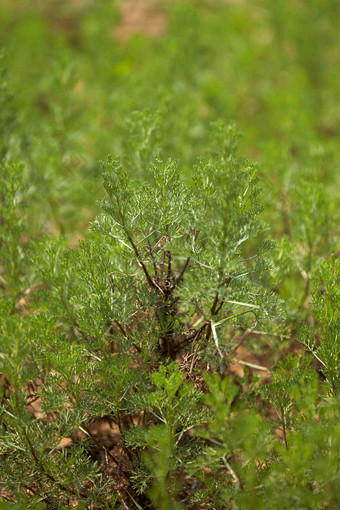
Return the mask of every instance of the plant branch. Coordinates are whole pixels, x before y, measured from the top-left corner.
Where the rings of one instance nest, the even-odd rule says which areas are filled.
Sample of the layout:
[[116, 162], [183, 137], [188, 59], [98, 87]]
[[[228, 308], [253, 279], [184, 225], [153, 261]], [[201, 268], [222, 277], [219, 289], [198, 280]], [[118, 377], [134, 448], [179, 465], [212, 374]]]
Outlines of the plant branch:
[[141, 258], [139, 251], [132, 238], [130, 234], [127, 231], [127, 236], [136, 256], [137, 259], [142, 268], [148, 282], [150, 286], [159, 292], [163, 293], [164, 294], [163, 290], [160, 288], [152, 278], [149, 273], [144, 263]]
[[156, 278], [158, 278], [159, 274], [158, 275], [158, 270], [156, 262], [153, 251], [151, 244], [149, 239], [147, 240], [148, 244], [150, 256], [151, 257], [153, 266], [155, 273]]
[[190, 257], [188, 257], [179, 275], [178, 276], [175, 281], [175, 285], [178, 285], [181, 281], [183, 278], [184, 274], [188, 267], [190, 261]]
[[216, 307], [218, 303], [218, 296], [219, 296], [218, 292], [216, 292], [212, 307], [211, 308], [211, 314], [214, 315], [216, 314]]
[[226, 468], [227, 468], [230, 473], [235, 480], [236, 482], [236, 487], [235, 485], [236, 491], [238, 491], [241, 485], [240, 479], [239, 478], [235, 472], [226, 459], [225, 455], [224, 457], [223, 455], [222, 459]]

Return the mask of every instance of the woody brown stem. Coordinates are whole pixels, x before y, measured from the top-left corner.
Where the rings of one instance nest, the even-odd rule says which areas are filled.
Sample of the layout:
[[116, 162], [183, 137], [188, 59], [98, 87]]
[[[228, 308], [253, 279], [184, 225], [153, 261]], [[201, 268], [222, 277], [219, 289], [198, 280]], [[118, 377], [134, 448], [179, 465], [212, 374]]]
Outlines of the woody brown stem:
[[176, 278], [175, 283], [177, 286], [180, 283], [183, 278], [184, 274], [188, 267], [190, 261], [190, 257], [188, 257], [178, 277]]
[[215, 315], [216, 311], [216, 309], [218, 302], [218, 296], [219, 296], [218, 292], [216, 292], [213, 304], [211, 308], [211, 314], [214, 315]]

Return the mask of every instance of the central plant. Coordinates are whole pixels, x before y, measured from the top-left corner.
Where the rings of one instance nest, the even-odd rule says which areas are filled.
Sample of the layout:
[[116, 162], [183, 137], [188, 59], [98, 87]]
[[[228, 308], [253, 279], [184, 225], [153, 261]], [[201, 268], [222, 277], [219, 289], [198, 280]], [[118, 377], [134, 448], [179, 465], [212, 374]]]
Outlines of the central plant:
[[[105, 275], [110, 283], [110, 298], [105, 297], [110, 317], [126, 340], [130, 339], [137, 352], [175, 359], [189, 349], [213, 351], [222, 359], [232, 348], [233, 330], [251, 328], [267, 322], [276, 303], [274, 296], [266, 287], [265, 283], [268, 278], [268, 264], [261, 254], [273, 246], [271, 242], [257, 239], [264, 230], [264, 224], [257, 218], [263, 207], [258, 201], [260, 192], [255, 166], [237, 157], [235, 153], [237, 138], [234, 128], [220, 125], [216, 127], [218, 149], [208, 163], [201, 162], [195, 169], [193, 187], [188, 187], [183, 184], [177, 162], [170, 160], [166, 163], [157, 160], [151, 167], [148, 182], [140, 183], [132, 181], [118, 160], [109, 158], [105, 164], [104, 185], [109, 197], [100, 203], [105, 215], [96, 219], [91, 226], [92, 231], [106, 235], [109, 240], [106, 244], [111, 271]], [[252, 246], [245, 251], [243, 247], [248, 241]], [[101, 337], [105, 336], [106, 324], [102, 324], [103, 328]], [[81, 249], [90, 250], [91, 243]]]
[[[104, 163], [104, 184], [108, 197], [100, 203], [103, 213], [91, 225], [91, 238], [76, 249], [68, 250], [63, 239], [57, 242], [46, 240], [30, 248], [36, 274], [44, 282], [33, 294], [31, 305], [36, 301], [36, 313], [4, 317], [2, 327], [9, 347], [12, 334], [16, 349], [7, 348], [2, 369], [9, 387], [5, 419], [5, 451], [20, 468], [23, 487], [7, 461], [2, 465], [7, 486], [17, 495], [21, 491], [40, 494], [51, 507], [71, 498], [85, 507], [103, 508], [102, 503], [114, 505], [117, 498], [123, 508], [176, 508], [180, 500], [201, 496], [216, 507], [218, 496], [211, 499], [209, 487], [217, 473], [230, 484], [237, 477], [230, 463], [232, 453], [217, 446], [209, 458], [217, 470], [208, 476], [203, 468], [210, 440], [204, 427], [212, 420], [211, 411], [219, 397], [206, 395], [209, 390], [219, 394], [219, 380], [208, 378], [209, 371], [225, 374], [237, 348], [251, 332], [272, 332], [278, 328], [278, 300], [270, 289], [270, 264], [263, 254], [272, 247], [272, 242], [264, 240], [265, 225], [257, 218], [262, 210], [259, 200], [260, 190], [255, 166], [236, 156], [237, 134], [234, 128], [220, 124], [215, 127], [213, 150], [208, 162], [200, 161], [194, 171], [192, 185], [185, 185], [177, 163], [156, 161], [151, 165], [144, 181], [133, 180], [118, 160], [110, 158]], [[261, 425], [248, 414], [247, 428], [255, 434]], [[235, 388], [225, 379], [224, 390], [235, 398]], [[104, 440], [101, 434], [103, 423], [110, 427], [109, 440]], [[218, 413], [230, 413], [230, 403], [220, 406]], [[235, 439], [235, 451], [245, 432], [241, 427], [241, 436]], [[90, 462], [91, 458], [99, 461], [100, 467]], [[66, 448], [61, 441], [71, 439]], [[6, 306], [11, 309], [10, 296]]]
[[91, 224], [91, 231], [105, 236], [80, 245], [80, 251], [75, 251], [77, 271], [84, 282], [73, 299], [77, 328], [90, 341], [100, 360], [94, 361], [104, 382], [86, 391], [86, 399], [92, 402], [92, 415], [110, 416], [118, 426], [123, 439], [126, 458], [132, 469], [131, 481], [138, 494], [142, 493], [158, 479], [152, 496], [157, 508], [167, 508], [165, 495], [180, 489], [170, 475], [185, 470], [202, 449], [202, 441], [194, 438], [187, 432], [209, 420], [202, 391], [207, 389], [204, 374], [211, 369], [224, 372], [238, 347], [248, 333], [259, 329], [267, 331], [276, 327], [273, 317], [278, 311], [278, 301], [269, 288], [269, 263], [262, 254], [272, 247], [272, 242], [262, 239], [265, 226], [258, 218], [263, 208], [259, 202], [260, 189], [255, 166], [236, 156], [237, 136], [234, 126], [215, 125], [214, 150], [208, 162], [196, 165], [192, 187], [184, 185], [177, 161], [156, 161], [150, 167], [147, 180], [142, 183], [133, 180], [117, 159], [109, 158], [104, 164], [104, 186], [109, 197], [100, 204], [104, 213]]

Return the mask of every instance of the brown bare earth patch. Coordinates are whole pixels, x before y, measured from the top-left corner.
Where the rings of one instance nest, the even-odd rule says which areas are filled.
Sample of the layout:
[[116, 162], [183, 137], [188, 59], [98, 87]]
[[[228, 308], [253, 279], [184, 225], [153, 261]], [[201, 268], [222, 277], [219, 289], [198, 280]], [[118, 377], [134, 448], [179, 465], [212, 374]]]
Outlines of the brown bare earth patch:
[[147, 36], [151, 38], [156, 38], [162, 35], [165, 31], [167, 27], [167, 20], [164, 14], [158, 9], [156, 4], [154, 1], [138, 0], [129, 0], [121, 4], [121, 22], [114, 32], [116, 38], [121, 41], [126, 41], [133, 35], [139, 33]]

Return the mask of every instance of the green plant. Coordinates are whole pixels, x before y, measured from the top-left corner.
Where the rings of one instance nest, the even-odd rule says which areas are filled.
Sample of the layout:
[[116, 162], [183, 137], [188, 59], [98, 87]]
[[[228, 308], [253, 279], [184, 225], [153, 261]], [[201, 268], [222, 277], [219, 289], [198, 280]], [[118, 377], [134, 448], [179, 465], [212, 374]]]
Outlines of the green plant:
[[313, 316], [314, 320], [312, 325], [306, 325], [301, 332], [300, 339], [306, 350], [312, 353], [313, 355], [320, 364], [320, 370], [324, 376], [329, 392], [338, 397], [340, 388], [339, 369], [340, 343], [339, 334], [340, 317], [339, 313], [340, 297], [339, 287], [340, 267], [339, 259], [336, 259], [333, 254], [329, 260], [324, 260], [317, 275], [314, 277], [314, 289], [312, 305]]
[[[43, 284], [32, 297], [40, 311], [21, 319], [18, 315], [3, 317], [3, 336], [12, 330], [3, 362], [6, 388], [13, 387], [3, 413], [4, 438], [3, 445], [6, 460], [22, 455], [21, 466], [29, 471], [24, 478], [31, 481], [33, 491], [44, 490], [46, 502], [74, 496], [85, 502], [97, 501], [107, 484], [125, 484], [125, 497], [143, 503], [155, 476], [159, 490], [151, 489], [151, 499], [157, 507], [170, 508], [177, 492], [184, 489], [173, 484], [179, 472], [186, 473], [186, 465], [201, 449], [201, 443], [186, 433], [208, 419], [202, 399], [203, 375], [208, 365], [223, 372], [231, 361], [242, 332], [250, 333], [257, 328], [278, 328], [273, 319], [279, 310], [279, 302], [269, 288], [268, 263], [263, 254], [273, 246], [270, 242], [256, 239], [266, 228], [257, 217], [262, 210], [259, 200], [259, 185], [254, 166], [236, 156], [237, 135], [234, 127], [219, 125], [216, 129], [216, 145], [210, 161], [198, 163], [192, 187], [182, 184], [178, 163], [156, 161], [150, 168], [151, 173], [147, 182], [133, 182], [117, 160], [109, 158], [104, 165], [104, 185], [109, 198], [100, 203], [104, 213], [92, 223], [93, 239], [70, 251], [65, 250], [65, 242], [51, 243], [47, 240], [39, 243], [31, 251], [36, 274]], [[102, 417], [117, 425], [123, 450], [119, 460], [101, 445], [117, 472], [110, 476], [103, 470], [104, 484], [91, 489], [86, 485], [98, 475], [98, 468], [87, 461], [88, 440], [73, 443], [69, 454], [60, 456], [58, 444], [63, 437], [72, 435], [77, 428], [95, 442], [90, 424]], [[33, 422], [27, 407], [27, 398], [41, 398], [41, 412]], [[252, 240], [249, 257], [242, 247]], [[42, 380], [32, 392], [29, 388], [38, 379]], [[12, 487], [13, 474], [8, 472], [8, 484]], [[32, 471], [25, 461], [33, 459]], [[21, 444], [11, 452], [12, 442]], [[30, 344], [24, 340], [29, 331]], [[164, 499], [164, 491], [169, 494], [169, 500]], [[128, 464], [123, 470], [120, 466], [121, 462]], [[146, 473], [142, 481], [140, 472]]]
[[[170, 2], [64, 1], [56, 3], [3, 0], [0, 7], [0, 44], [7, 47], [0, 59], [0, 367], [0, 508], [59, 508], [190, 509], [335, 509], [339, 507], [339, 289], [338, 107], [334, 100], [340, 90], [335, 57], [339, 43], [339, 5], [333, 1], [221, 2], [217, 0], [174, 0]], [[233, 118], [245, 132], [241, 140], [234, 126], [218, 121]], [[259, 168], [236, 155], [239, 142], [242, 153], [260, 162]], [[100, 165], [95, 162], [106, 153], [116, 154]]]

